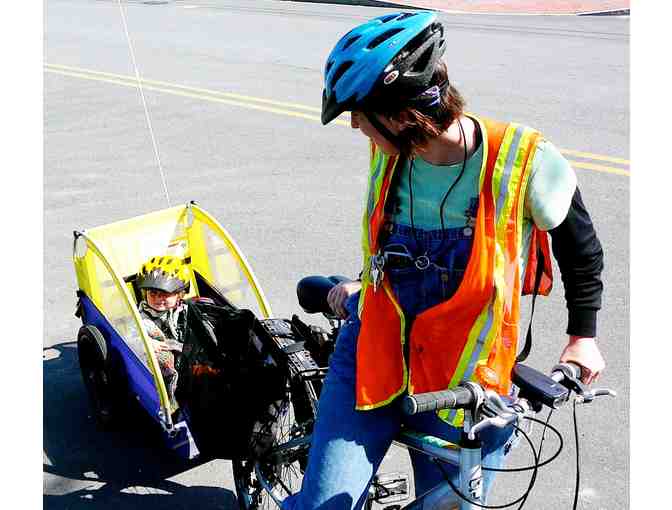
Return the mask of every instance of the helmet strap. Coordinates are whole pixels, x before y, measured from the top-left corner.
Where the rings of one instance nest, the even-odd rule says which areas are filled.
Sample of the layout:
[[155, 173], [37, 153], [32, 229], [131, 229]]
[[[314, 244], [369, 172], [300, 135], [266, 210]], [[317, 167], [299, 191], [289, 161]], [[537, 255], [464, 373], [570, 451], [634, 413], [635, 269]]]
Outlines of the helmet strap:
[[365, 116], [372, 126], [385, 138], [393, 144], [396, 148], [400, 149], [400, 144], [399, 137], [395, 135], [386, 127], [380, 122], [374, 113], [368, 112], [363, 112]]

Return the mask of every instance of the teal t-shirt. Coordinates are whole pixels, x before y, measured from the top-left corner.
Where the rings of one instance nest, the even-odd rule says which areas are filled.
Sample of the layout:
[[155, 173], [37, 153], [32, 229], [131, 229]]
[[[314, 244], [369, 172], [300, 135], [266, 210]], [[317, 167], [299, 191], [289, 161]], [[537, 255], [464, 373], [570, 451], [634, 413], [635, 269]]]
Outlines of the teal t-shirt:
[[[522, 276], [526, 266], [528, 249], [533, 224], [545, 232], [556, 227], [566, 218], [577, 184], [576, 176], [570, 164], [553, 144], [545, 140], [540, 140], [533, 159], [531, 173], [526, 192], [523, 225], [523, 246], [520, 263]], [[417, 229], [436, 230], [441, 228], [440, 206], [446, 192], [459, 176], [463, 163], [442, 166], [429, 164], [420, 157], [416, 157], [413, 162], [407, 160], [400, 172], [396, 187], [388, 199], [388, 210], [395, 223], [411, 225], [411, 199], [409, 176], [412, 180], [413, 208], [413, 224]], [[483, 143], [467, 160], [464, 173], [448, 196], [443, 209], [444, 228], [472, 228], [478, 209], [479, 182], [483, 156]]]
[[[399, 175], [396, 188], [392, 193], [388, 207], [395, 223], [411, 225], [411, 191], [409, 176], [412, 180], [413, 208], [413, 222], [416, 229], [435, 230], [441, 228], [440, 206], [445, 194], [459, 176], [463, 163], [442, 166], [428, 163], [419, 156], [412, 161], [406, 161]], [[542, 230], [549, 230], [559, 225], [565, 219], [576, 185], [576, 177], [572, 168], [555, 146], [543, 139], [538, 145], [533, 159], [531, 174], [526, 193], [525, 204], [525, 219], [533, 221]], [[448, 196], [443, 209], [443, 221], [445, 229], [468, 226], [476, 214], [478, 206], [479, 180], [483, 157], [483, 143], [467, 160], [464, 173]]]
[[[462, 167], [461, 163], [442, 166], [431, 164], [417, 156], [414, 160], [407, 160], [400, 170], [396, 188], [390, 198], [393, 202], [389, 206], [395, 223], [411, 225], [411, 183], [409, 176], [412, 180], [412, 191], [413, 225], [417, 228], [427, 230], [436, 230], [441, 228], [440, 206], [444, 196], [457, 179]], [[469, 218], [477, 215], [480, 171], [483, 154], [483, 143], [467, 160], [464, 173], [450, 193], [443, 207], [444, 228], [454, 228], [468, 226]]]

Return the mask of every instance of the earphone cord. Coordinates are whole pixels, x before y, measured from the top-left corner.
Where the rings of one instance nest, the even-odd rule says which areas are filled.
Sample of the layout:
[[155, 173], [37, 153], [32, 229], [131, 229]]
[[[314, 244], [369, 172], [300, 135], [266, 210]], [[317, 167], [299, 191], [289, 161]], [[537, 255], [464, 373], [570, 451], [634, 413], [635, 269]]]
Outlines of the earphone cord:
[[[458, 118], [458, 124], [463, 142], [464, 148], [464, 154], [460, 173], [456, 179], [451, 185], [444, 195], [440, 207], [441, 237], [441, 242], [437, 251], [440, 253], [445, 240], [445, 227], [443, 211], [447, 199], [450, 194], [462, 177], [465, 171], [467, 158], [467, 144], [464, 130], [461, 122]], [[418, 247], [421, 244], [418, 239], [414, 223], [413, 204], [413, 197], [412, 176], [414, 168], [414, 159], [412, 159], [408, 177], [409, 187], [410, 215], [411, 229], [415, 240]], [[428, 256], [429, 254], [426, 250], [425, 255]]]

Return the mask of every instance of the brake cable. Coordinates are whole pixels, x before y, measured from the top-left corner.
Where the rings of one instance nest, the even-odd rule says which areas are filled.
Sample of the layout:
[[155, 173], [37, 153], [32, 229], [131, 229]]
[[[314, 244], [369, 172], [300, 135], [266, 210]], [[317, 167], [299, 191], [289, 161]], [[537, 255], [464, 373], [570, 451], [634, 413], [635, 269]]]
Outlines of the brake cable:
[[573, 417], [575, 437], [576, 459], [576, 478], [574, 499], [573, 506], [573, 510], [576, 510], [578, 502], [578, 497], [580, 480], [579, 457], [579, 446], [578, 431], [576, 409], [577, 403], [576, 398], [573, 403]]
[[[552, 407], [548, 413], [546, 421], [544, 425], [544, 429], [543, 429], [539, 447], [539, 455], [541, 458], [542, 448], [543, 450], [543, 445], [546, 435], [546, 430], [548, 429], [550, 421], [553, 411]], [[561, 443], [561, 446], [558, 452], [558, 455], [562, 448], [562, 436], [558, 436]]]
[[[558, 457], [564, 447], [564, 442], [561, 434], [557, 429], [546, 422], [530, 417], [526, 417], [526, 419], [540, 424], [552, 431], [555, 434], [559, 441], [559, 446], [555, 453], [549, 458], [537, 464], [536, 467], [542, 467], [550, 463]], [[482, 470], [500, 472], [521, 472], [535, 469], [535, 465], [516, 468], [498, 468], [482, 467]], [[540, 459], [541, 457], [542, 443], [540, 445], [538, 455]], [[543, 435], [541, 441], [543, 444]]]

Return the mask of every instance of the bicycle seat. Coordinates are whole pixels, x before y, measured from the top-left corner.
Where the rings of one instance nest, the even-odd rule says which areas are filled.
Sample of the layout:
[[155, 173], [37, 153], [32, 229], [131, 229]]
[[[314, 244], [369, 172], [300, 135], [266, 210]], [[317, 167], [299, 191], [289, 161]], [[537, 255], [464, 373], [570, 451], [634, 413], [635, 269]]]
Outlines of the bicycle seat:
[[327, 302], [327, 296], [330, 290], [339, 283], [353, 281], [345, 276], [320, 276], [314, 275], [302, 278], [297, 285], [297, 296], [300, 305], [305, 312], [310, 314], [317, 313], [321, 313], [332, 316], [333, 312]]

